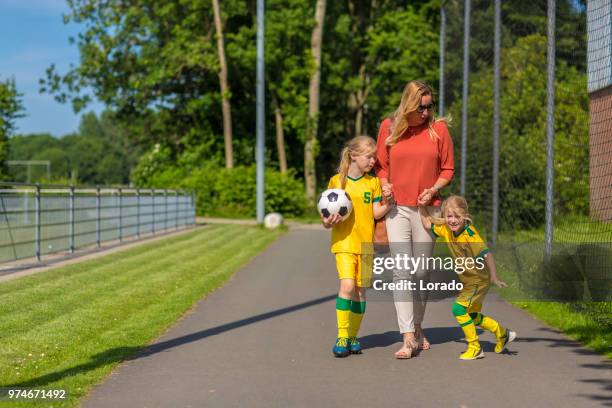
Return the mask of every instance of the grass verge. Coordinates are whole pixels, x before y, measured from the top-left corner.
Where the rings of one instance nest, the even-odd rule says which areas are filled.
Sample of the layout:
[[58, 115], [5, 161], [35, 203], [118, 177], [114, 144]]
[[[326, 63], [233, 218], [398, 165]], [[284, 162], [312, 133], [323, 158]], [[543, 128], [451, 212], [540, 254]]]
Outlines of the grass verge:
[[200, 299], [227, 281], [232, 274], [278, 237], [283, 231], [268, 231], [262, 228], [233, 225], [212, 225], [185, 234], [138, 247], [116, 254], [0, 284], [0, 387], [24, 387], [68, 390], [68, 398], [63, 401], [26, 402], [0, 401], [0, 406], [15, 407], [45, 406], [60, 407], [73, 407], [96, 384], [100, 382], [124, 359], [136, 353], [165, 331]]
[[[528, 231], [518, 231], [512, 234], [500, 234], [498, 248], [494, 251], [500, 276], [508, 283], [509, 287], [497, 292], [506, 300], [526, 311], [544, 323], [562, 331], [571, 338], [580, 342], [588, 348], [612, 359], [612, 301], [591, 301], [605, 299], [607, 292], [609, 298], [612, 279], [610, 272], [610, 240], [612, 236], [612, 229], [607, 225], [581, 219], [573, 223], [573, 231], [567, 226], [568, 222], [555, 226], [555, 241], [556, 249], [567, 248], [567, 255], [554, 255], [558, 262], [546, 272], [543, 268], [544, 262], [544, 233], [542, 228]], [[604, 291], [604, 296], [599, 295], [600, 299], [593, 295], [597, 291]], [[602, 250], [593, 249], [598, 247]]]
[[[569, 303], [533, 301], [510, 301], [516, 306], [526, 311], [541, 321], [564, 332], [569, 337], [583, 344], [588, 348], [604, 355], [612, 359], [612, 328], [609, 323], [609, 318], [612, 313], [612, 302], [579, 302]], [[601, 321], [607, 315], [606, 323]]]

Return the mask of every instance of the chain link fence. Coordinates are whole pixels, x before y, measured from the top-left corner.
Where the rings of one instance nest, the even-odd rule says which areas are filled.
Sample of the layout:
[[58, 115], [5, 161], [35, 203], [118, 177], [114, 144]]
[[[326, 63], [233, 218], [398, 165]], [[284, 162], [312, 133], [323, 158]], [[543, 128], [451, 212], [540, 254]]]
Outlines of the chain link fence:
[[516, 275], [523, 293], [532, 292], [536, 298], [558, 300], [612, 300], [612, 127], [611, 0], [592, 0], [587, 3], [579, 0], [534, 1], [447, 0], [442, 2], [440, 36], [440, 111], [451, 118], [451, 131], [455, 145], [456, 174], [449, 191], [466, 196], [476, 223], [495, 247], [503, 268]]
[[0, 183], [0, 262], [5, 262], [34, 257], [40, 261], [44, 255], [67, 251], [71, 253], [80, 248], [95, 246], [100, 247], [104, 242], [138, 238], [145, 236], [195, 225], [195, 202], [193, 194], [176, 190], [112, 188], [101, 187], [95, 188], [77, 188], [70, 186], [4, 183]]

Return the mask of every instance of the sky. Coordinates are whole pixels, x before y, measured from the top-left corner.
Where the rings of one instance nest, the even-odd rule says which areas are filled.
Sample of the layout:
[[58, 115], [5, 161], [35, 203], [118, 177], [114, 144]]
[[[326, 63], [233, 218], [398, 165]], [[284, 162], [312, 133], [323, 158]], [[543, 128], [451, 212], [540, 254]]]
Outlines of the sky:
[[76, 64], [79, 60], [78, 50], [75, 44], [69, 44], [69, 37], [77, 35], [80, 27], [72, 23], [65, 25], [61, 14], [69, 12], [66, 0], [0, 0], [0, 80], [13, 77], [18, 91], [23, 94], [22, 99], [26, 116], [16, 121], [18, 134], [41, 133], [50, 133], [57, 137], [76, 131], [82, 114], [89, 111], [100, 113], [104, 106], [98, 102], [90, 105], [78, 115], [74, 113], [70, 103], [64, 104], [55, 101], [52, 95], [39, 93], [39, 79], [44, 78], [46, 69], [52, 64], [56, 65], [59, 73], [66, 73], [71, 63]]

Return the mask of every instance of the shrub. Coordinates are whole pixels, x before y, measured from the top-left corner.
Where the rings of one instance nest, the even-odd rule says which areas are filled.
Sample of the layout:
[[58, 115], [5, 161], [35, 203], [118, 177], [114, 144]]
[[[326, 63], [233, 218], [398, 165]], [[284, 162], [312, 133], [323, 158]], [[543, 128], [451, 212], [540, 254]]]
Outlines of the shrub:
[[[159, 171], [148, 174], [146, 180], [139, 179], [141, 187], [178, 188], [196, 191], [196, 206], [198, 215], [233, 217], [254, 217], [256, 213], [256, 166], [239, 166], [232, 169], [227, 169], [211, 163], [207, 163], [198, 168], [190, 170], [185, 168], [172, 167], [168, 166]], [[293, 170], [284, 175], [275, 170], [265, 169], [265, 213], [278, 212], [286, 216], [299, 216], [303, 214], [308, 205], [305, 195], [303, 182], [297, 179]]]

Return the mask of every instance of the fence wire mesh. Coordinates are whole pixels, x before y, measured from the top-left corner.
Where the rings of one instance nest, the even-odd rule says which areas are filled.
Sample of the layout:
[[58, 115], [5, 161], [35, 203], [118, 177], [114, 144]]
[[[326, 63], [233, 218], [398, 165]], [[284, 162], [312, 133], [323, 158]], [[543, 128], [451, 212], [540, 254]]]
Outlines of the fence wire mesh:
[[[449, 0], [443, 2], [446, 26], [439, 31], [446, 34], [443, 71], [445, 114], [451, 117], [451, 131], [455, 145], [456, 175], [447, 193], [460, 194], [463, 190], [476, 224], [489, 240], [495, 243], [503, 267], [516, 274], [521, 288], [551, 299], [588, 300], [612, 300], [612, 160], [612, 129], [611, 0], [588, 1], [570, 0], [545, 1], [501, 0], [499, 91], [499, 186], [495, 185], [494, 147], [495, 41], [495, 0]], [[554, 119], [547, 115], [548, 12], [550, 3], [554, 5], [556, 25], [554, 40]], [[553, 123], [554, 151], [552, 166], [547, 167], [547, 126]], [[547, 255], [546, 206], [552, 204], [551, 253]], [[551, 169], [553, 175], [553, 200], [546, 200], [547, 173]], [[497, 229], [494, 221], [495, 209], [494, 191], [497, 187], [499, 192]], [[469, 31], [466, 26], [465, 16], [469, 16]]]
[[42, 187], [35, 185], [14, 185], [3, 183], [0, 193], [0, 262], [4, 262], [33, 257], [40, 258], [45, 255], [67, 251], [72, 252], [77, 249], [92, 246], [100, 246], [105, 242], [139, 237], [189, 226], [195, 224], [195, 205], [193, 195], [184, 192], [172, 190], [101, 188], [91, 189], [81, 189], [64, 186]]

